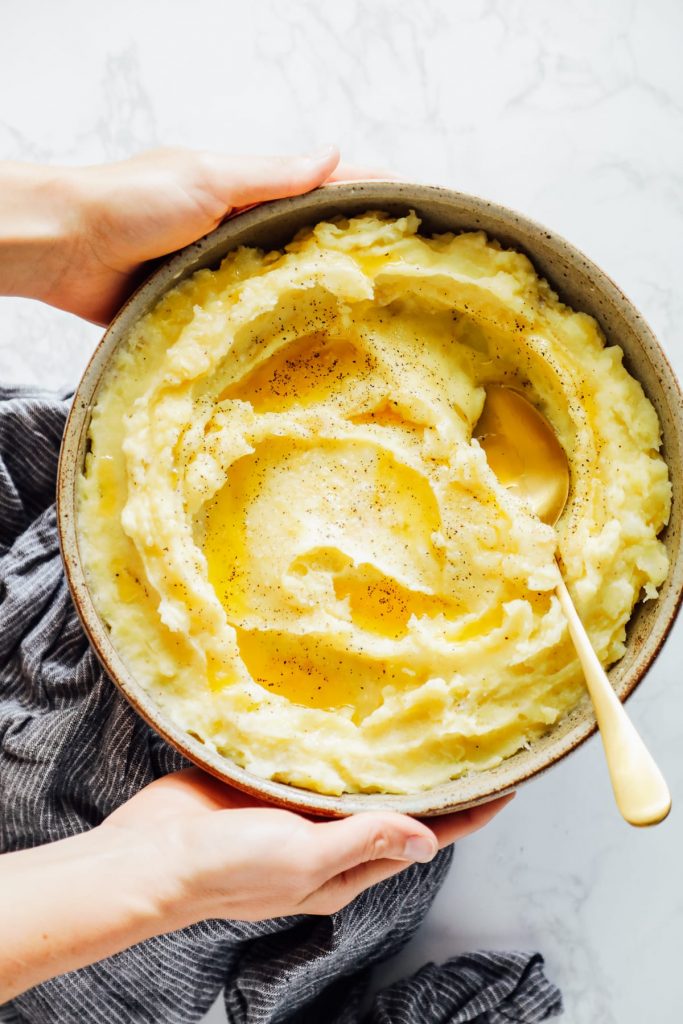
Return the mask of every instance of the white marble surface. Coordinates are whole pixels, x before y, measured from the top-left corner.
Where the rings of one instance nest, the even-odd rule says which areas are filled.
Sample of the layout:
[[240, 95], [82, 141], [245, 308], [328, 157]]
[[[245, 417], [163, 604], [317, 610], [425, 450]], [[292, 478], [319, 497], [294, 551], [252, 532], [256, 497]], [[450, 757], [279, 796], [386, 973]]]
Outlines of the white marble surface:
[[[0, 157], [74, 163], [118, 158], [155, 143], [185, 144], [244, 152], [292, 151], [336, 139], [346, 158], [390, 167], [407, 178], [441, 183], [508, 203], [563, 233], [601, 264], [629, 293], [660, 335], [680, 373], [683, 369], [683, 298], [680, 245], [683, 228], [683, 6], [679, 0], [490, 0], [357, 0], [149, 1], [94, 5], [88, 0], [6, 0], [0, 12]], [[420, 965], [476, 946], [538, 948], [546, 955], [548, 972], [564, 989], [568, 1024], [674, 1024], [682, 1019], [683, 888], [680, 881], [683, 828], [678, 809], [659, 830], [638, 833], [621, 823], [611, 799], [598, 741], [593, 741], [561, 766], [526, 788], [491, 828], [461, 843], [450, 878], [416, 941], [380, 974], [383, 981]], [[0, 300], [0, 379], [58, 387], [74, 383], [100, 331], [63, 314], [20, 300]], [[669, 777], [676, 802], [683, 790], [681, 665], [683, 621], [629, 708]]]

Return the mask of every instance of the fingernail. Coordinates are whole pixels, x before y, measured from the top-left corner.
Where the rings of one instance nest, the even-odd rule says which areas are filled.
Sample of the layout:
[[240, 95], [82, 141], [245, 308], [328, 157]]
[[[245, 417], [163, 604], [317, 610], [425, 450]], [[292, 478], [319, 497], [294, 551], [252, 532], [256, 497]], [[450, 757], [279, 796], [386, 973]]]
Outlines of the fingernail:
[[413, 836], [408, 839], [404, 847], [404, 858], [413, 862], [427, 863], [433, 859], [436, 853], [435, 845], [426, 838], [417, 836]]
[[337, 146], [331, 143], [327, 143], [314, 149], [306, 155], [306, 159], [316, 162], [321, 162], [325, 159], [329, 158], [332, 153], [336, 152]]

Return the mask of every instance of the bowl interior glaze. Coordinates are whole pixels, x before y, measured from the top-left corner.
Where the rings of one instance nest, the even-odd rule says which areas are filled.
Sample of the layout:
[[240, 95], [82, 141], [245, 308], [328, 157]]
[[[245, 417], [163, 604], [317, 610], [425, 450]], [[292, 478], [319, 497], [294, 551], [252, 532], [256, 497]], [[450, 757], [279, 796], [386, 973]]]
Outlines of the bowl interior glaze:
[[76, 392], [63, 438], [58, 477], [58, 524], [67, 580], [84, 627], [108, 674], [146, 721], [189, 759], [221, 779], [273, 803], [321, 815], [338, 816], [365, 810], [390, 809], [417, 815], [440, 814], [483, 802], [509, 791], [556, 763], [595, 731], [595, 719], [587, 696], [544, 737], [489, 771], [466, 776], [421, 793], [406, 795], [366, 794], [325, 795], [254, 776], [183, 731], [165, 717], [127, 669], [110, 641], [108, 629], [97, 613], [88, 588], [79, 552], [75, 494], [76, 482], [85, 460], [90, 413], [106, 366], [134, 323], [152, 308], [165, 292], [200, 268], [216, 267], [227, 252], [243, 244], [272, 250], [288, 242], [299, 229], [335, 215], [350, 215], [373, 209], [400, 216], [413, 208], [422, 220], [422, 233], [480, 230], [529, 256], [536, 269], [571, 307], [596, 317], [609, 343], [622, 346], [626, 367], [640, 382], [659, 415], [663, 436], [663, 454], [670, 468], [673, 485], [673, 515], [663, 535], [672, 567], [658, 599], [637, 606], [628, 627], [626, 655], [609, 672], [614, 689], [624, 701], [649, 670], [675, 619], [683, 590], [683, 556], [681, 537], [683, 442], [683, 401], [674, 373], [655, 337], [636, 309], [607, 275], [560, 236], [513, 211], [481, 199], [441, 188], [392, 182], [371, 181], [330, 185], [302, 196], [267, 203], [229, 219], [209, 235], [174, 255], [143, 284], [118, 313], [95, 351]]

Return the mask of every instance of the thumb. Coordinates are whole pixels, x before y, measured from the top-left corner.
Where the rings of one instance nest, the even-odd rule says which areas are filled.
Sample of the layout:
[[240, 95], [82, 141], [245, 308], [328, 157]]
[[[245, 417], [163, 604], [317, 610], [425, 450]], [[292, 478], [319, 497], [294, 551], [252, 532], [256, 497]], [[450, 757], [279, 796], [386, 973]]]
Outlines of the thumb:
[[386, 859], [425, 862], [431, 861], [438, 851], [437, 839], [432, 831], [425, 825], [405, 815], [389, 812], [385, 813], [360, 813], [338, 821], [316, 824], [315, 848], [321, 874], [329, 878], [366, 862]]
[[308, 155], [256, 157], [236, 157], [210, 153], [203, 155], [204, 169], [210, 173], [213, 192], [223, 203], [226, 208], [241, 207], [269, 200], [301, 194], [311, 190], [322, 184], [332, 173], [339, 162], [339, 152], [336, 146], [328, 145]]

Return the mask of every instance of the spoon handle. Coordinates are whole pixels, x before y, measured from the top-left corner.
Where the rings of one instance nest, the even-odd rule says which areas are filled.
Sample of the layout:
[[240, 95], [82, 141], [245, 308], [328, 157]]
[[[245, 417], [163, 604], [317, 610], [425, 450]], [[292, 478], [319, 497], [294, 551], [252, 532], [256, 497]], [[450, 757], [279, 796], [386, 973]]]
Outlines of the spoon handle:
[[633, 825], [642, 826], [657, 824], [667, 817], [671, 807], [671, 798], [666, 781], [625, 711], [596, 655], [564, 582], [560, 580], [555, 590], [568, 622], [570, 634], [585, 676], [586, 685], [592, 700], [597, 721], [601, 734], [611, 780], [618, 808], [626, 821]]

